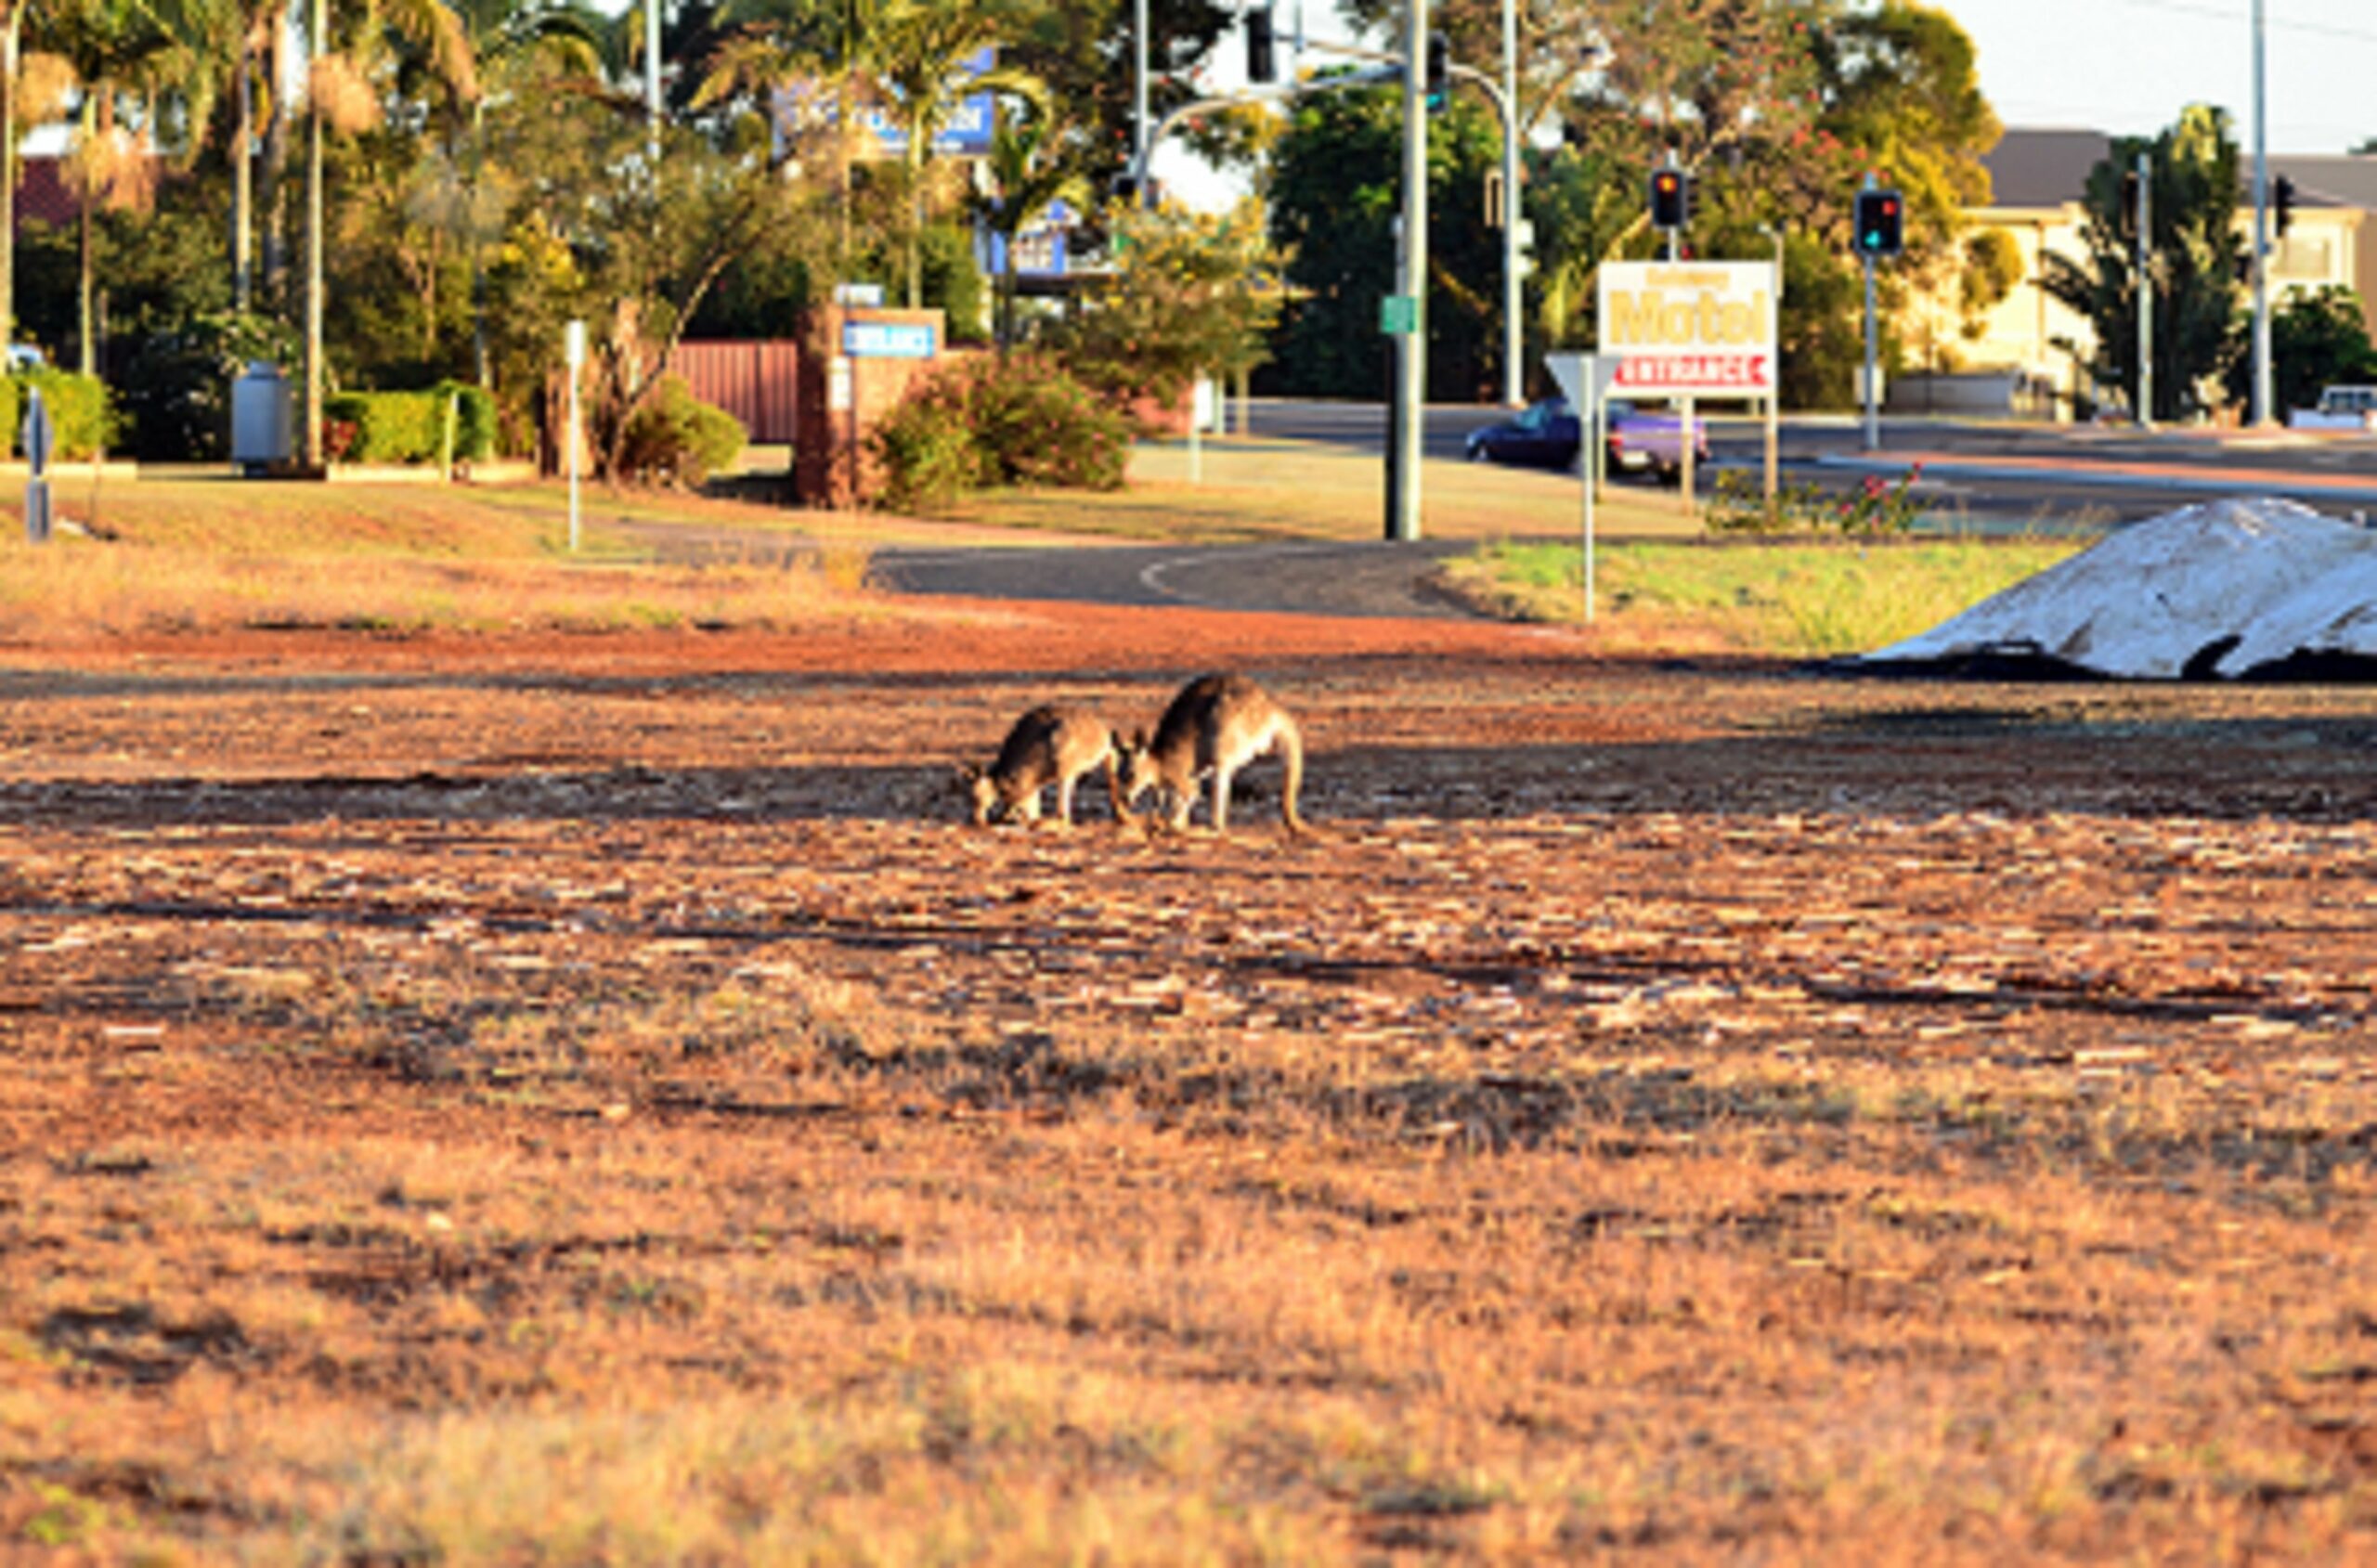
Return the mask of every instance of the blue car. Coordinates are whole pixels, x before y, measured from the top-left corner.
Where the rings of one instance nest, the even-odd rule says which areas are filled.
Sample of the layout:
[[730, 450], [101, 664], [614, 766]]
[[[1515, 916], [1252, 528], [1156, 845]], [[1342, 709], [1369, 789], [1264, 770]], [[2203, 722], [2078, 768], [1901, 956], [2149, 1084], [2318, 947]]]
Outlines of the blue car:
[[[1466, 437], [1466, 453], [1471, 460], [1556, 469], [1574, 467], [1581, 443], [1580, 422], [1565, 398], [1548, 398], [1534, 403], [1511, 419], [1474, 431]], [[1606, 406], [1606, 468], [1611, 474], [1642, 473], [1666, 481], [1680, 473], [1682, 445], [1682, 421], [1674, 416], [1645, 414], [1625, 400], [1612, 399]], [[1706, 462], [1709, 455], [1706, 421], [1695, 420], [1695, 460]]]

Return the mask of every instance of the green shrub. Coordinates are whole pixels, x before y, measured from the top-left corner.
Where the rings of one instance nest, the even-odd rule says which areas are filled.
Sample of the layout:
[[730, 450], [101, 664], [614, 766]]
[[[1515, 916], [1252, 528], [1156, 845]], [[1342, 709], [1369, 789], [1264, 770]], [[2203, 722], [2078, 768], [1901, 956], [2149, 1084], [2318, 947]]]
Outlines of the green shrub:
[[453, 460], [460, 462], [479, 462], [490, 460], [498, 455], [499, 406], [493, 393], [474, 384], [448, 381], [438, 384], [437, 394], [456, 398], [456, 424]]
[[886, 473], [884, 501], [894, 507], [942, 507], [969, 491], [1001, 485], [1109, 489], [1121, 486], [1127, 462], [1129, 434], [1125, 421], [1051, 357], [1034, 352], [952, 361], [932, 372], [869, 436], [871, 450]]
[[125, 427], [121, 435], [134, 455], [143, 460], [183, 461], [220, 460], [228, 458], [233, 385], [258, 360], [286, 368], [301, 364], [299, 335], [286, 324], [268, 317], [227, 311], [199, 314], [164, 331], [145, 335], [117, 385], [117, 409]]
[[[494, 456], [496, 411], [493, 396], [476, 386], [448, 382], [425, 391], [337, 394], [324, 400], [325, 445], [331, 461], [402, 464], [481, 461]], [[453, 418], [450, 455], [448, 448], [449, 409]]]
[[619, 468], [623, 476], [645, 482], [671, 482], [682, 486], [699, 486], [711, 474], [732, 465], [748, 441], [747, 429], [734, 416], [695, 397], [682, 376], [666, 376], [628, 420]]
[[38, 388], [53, 428], [53, 461], [82, 461], [102, 455], [115, 436], [115, 418], [110, 390], [97, 377], [44, 368], [11, 376], [14, 407], [9, 410], [7, 443], [10, 450], [20, 453], [25, 392]]

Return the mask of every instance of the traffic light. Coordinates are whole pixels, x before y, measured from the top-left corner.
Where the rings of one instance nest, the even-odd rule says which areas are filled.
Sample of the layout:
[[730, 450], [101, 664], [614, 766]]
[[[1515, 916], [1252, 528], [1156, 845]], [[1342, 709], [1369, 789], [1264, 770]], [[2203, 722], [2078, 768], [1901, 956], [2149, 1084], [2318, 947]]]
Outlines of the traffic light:
[[1653, 169], [1648, 186], [1652, 226], [1662, 230], [1679, 230], [1686, 227], [1689, 218], [1690, 179], [1683, 170], [1669, 165]]
[[1853, 250], [1863, 257], [1894, 257], [1903, 250], [1903, 200], [1899, 190], [1869, 188], [1859, 190], [1855, 200]]
[[2273, 221], [2272, 230], [2275, 237], [2284, 238], [2291, 227], [2295, 193], [2294, 182], [2281, 174], [2274, 179], [2272, 190]]
[[1245, 31], [1247, 74], [1250, 82], [1266, 84], [1277, 81], [1274, 20], [1270, 6], [1263, 5], [1251, 8], [1245, 15]]
[[1448, 99], [1450, 84], [1449, 72], [1448, 38], [1443, 32], [1431, 32], [1426, 38], [1425, 70], [1422, 84], [1427, 110], [1432, 113], [1441, 110]]

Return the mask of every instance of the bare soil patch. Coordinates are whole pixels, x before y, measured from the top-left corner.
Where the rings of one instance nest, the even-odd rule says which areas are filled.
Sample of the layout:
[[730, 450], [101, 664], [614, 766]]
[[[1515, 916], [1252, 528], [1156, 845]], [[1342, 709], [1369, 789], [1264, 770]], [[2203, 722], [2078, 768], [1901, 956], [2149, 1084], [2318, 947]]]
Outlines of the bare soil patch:
[[[803, 635], [174, 637], [0, 651], [0, 1533], [94, 1559], [734, 1561], [1628, 1556], [1675, 1560], [2356, 1559], [2377, 1553], [2377, 693], [2358, 689], [1851, 683], [1778, 665], [1595, 662], [1556, 630], [958, 603]], [[1073, 832], [969, 829], [946, 780], [1033, 703], [1064, 697], [1148, 723], [1180, 679], [1225, 664], [1258, 673], [1305, 724], [1310, 837], [1284, 837], [1258, 766], [1227, 838], [1145, 839], [1092, 816]]]

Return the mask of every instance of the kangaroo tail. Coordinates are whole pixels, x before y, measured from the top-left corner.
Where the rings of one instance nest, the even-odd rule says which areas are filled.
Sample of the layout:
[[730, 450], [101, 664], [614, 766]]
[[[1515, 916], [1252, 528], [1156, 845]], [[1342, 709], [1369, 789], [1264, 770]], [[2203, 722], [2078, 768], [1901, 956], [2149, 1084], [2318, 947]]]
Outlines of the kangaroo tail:
[[1282, 819], [1290, 833], [1303, 833], [1306, 828], [1298, 812], [1298, 800], [1303, 775], [1304, 757], [1300, 732], [1293, 721], [1282, 715], [1277, 741], [1285, 764], [1285, 776], [1282, 792]]

